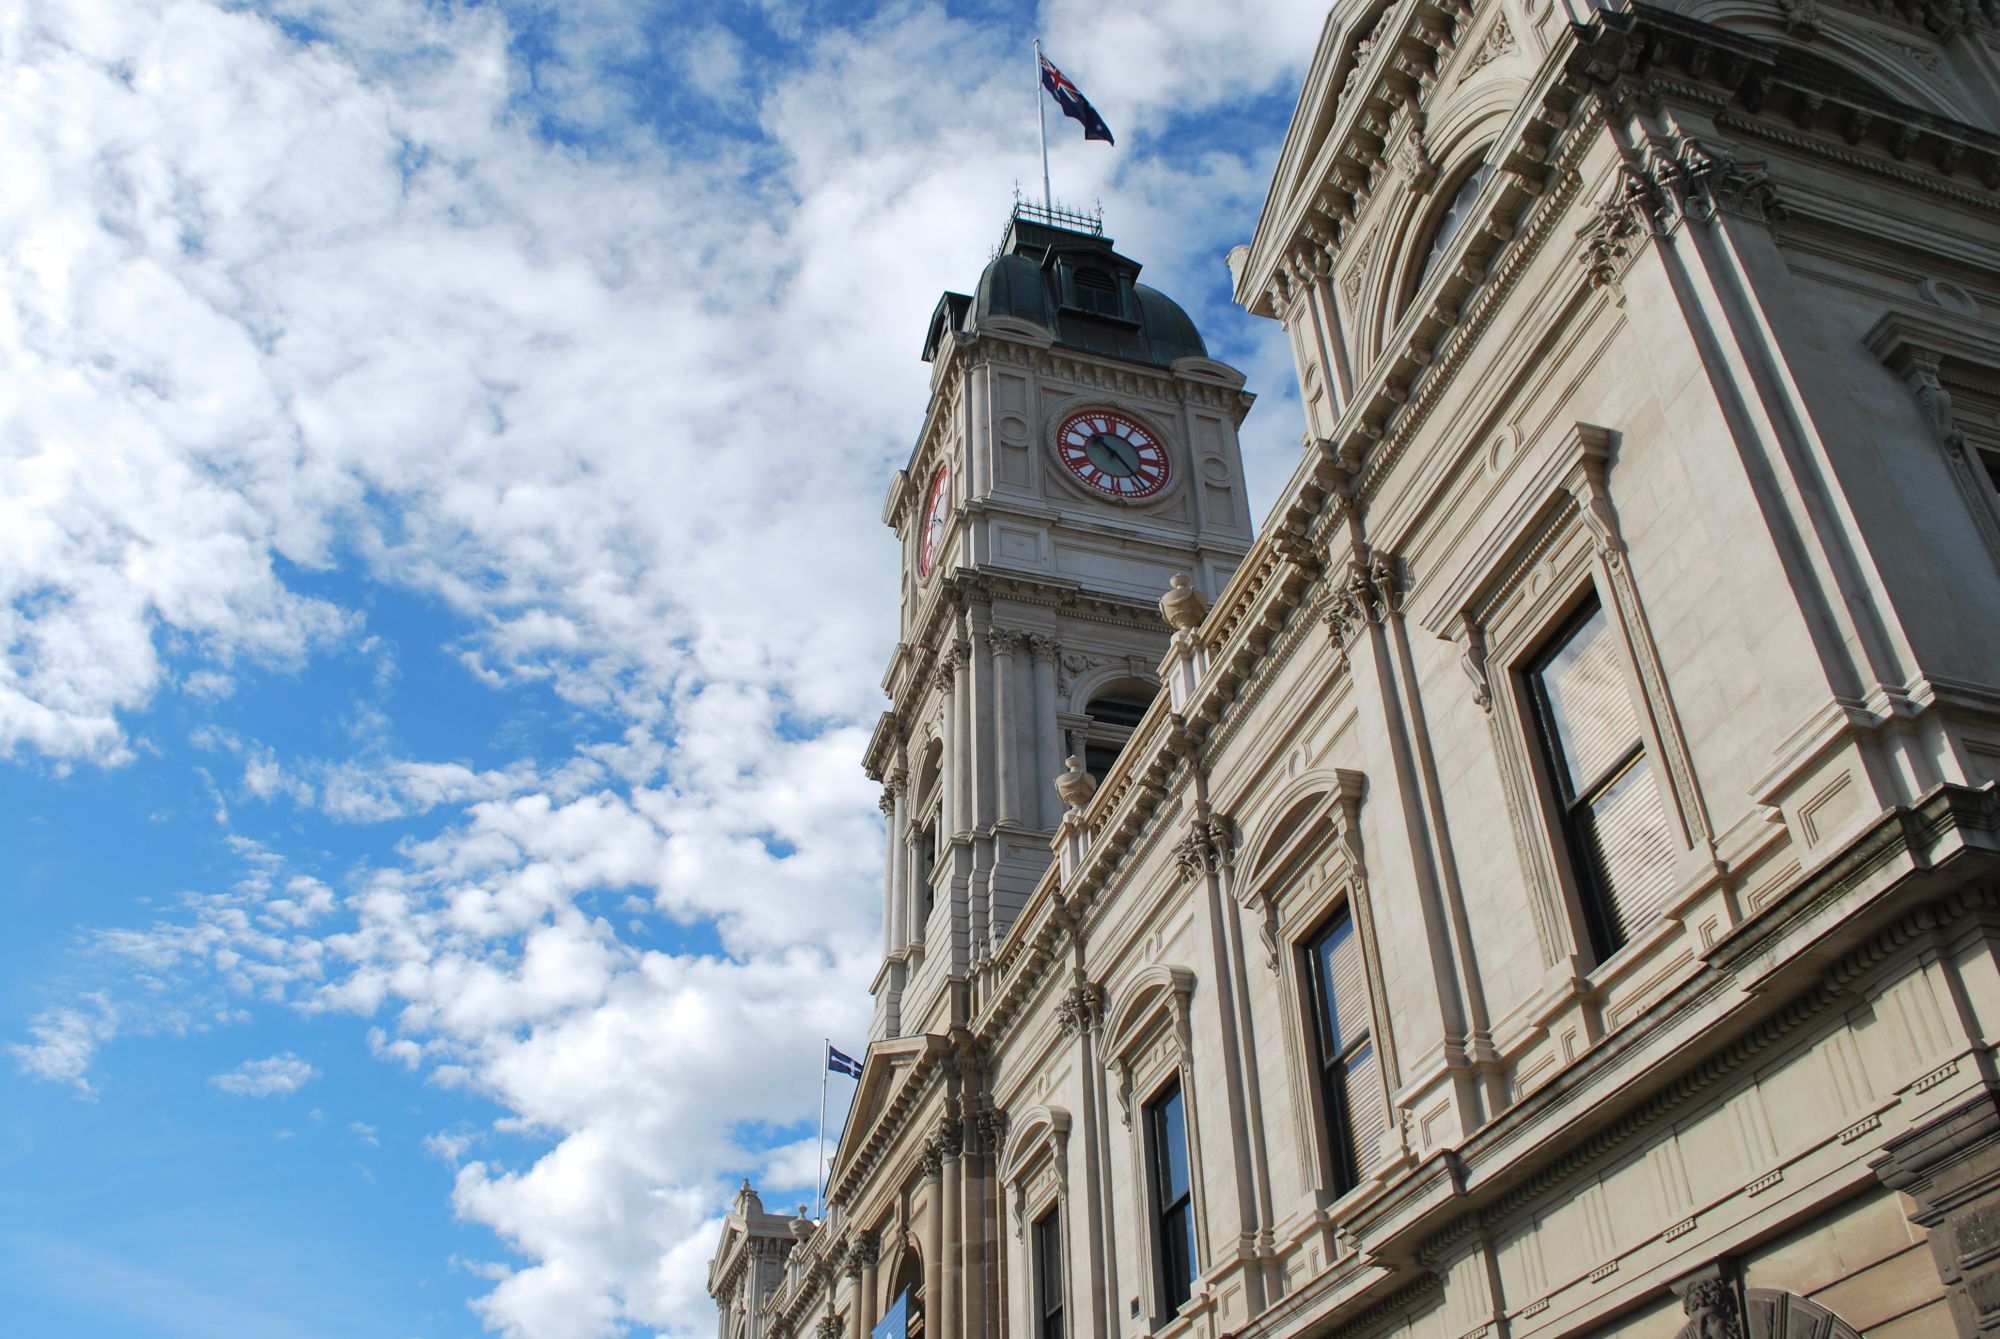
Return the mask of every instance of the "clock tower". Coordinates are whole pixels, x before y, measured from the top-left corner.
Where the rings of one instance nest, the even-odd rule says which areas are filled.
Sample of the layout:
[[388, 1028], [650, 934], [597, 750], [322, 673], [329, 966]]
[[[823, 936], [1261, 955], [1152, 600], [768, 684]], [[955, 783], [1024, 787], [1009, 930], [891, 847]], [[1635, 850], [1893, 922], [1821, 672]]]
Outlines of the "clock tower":
[[922, 356], [932, 367], [930, 406], [908, 465], [891, 482], [883, 518], [902, 540], [901, 637], [883, 685], [891, 701], [868, 748], [867, 769], [885, 787], [885, 960], [875, 983], [874, 1038], [944, 1030], [967, 1019], [967, 987], [1047, 869], [1062, 807], [1051, 784], [1073, 754], [1101, 778], [1154, 698], [1169, 632], [1156, 605], [1178, 572], [1213, 600], [1253, 539], [1236, 430], [1252, 401], [1237, 370], [1209, 358], [1197, 328], [1177, 303], [1139, 281], [1140, 264], [1117, 252], [1096, 218], [1018, 205], [973, 294], [944, 293], [930, 321]]

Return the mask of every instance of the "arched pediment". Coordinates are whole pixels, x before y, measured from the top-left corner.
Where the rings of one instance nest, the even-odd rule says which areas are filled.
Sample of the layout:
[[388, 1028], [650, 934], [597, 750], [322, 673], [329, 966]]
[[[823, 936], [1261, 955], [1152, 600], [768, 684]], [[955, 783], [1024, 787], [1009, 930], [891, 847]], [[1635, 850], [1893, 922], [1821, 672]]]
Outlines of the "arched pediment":
[[1113, 1058], [1124, 1056], [1147, 1033], [1163, 1011], [1179, 1016], [1184, 1015], [1187, 1001], [1195, 987], [1196, 975], [1186, 967], [1161, 964], [1145, 969], [1126, 985], [1109, 1013], [1106, 1031], [1108, 1055]]
[[1344, 769], [1316, 769], [1297, 777], [1253, 825], [1237, 862], [1238, 875], [1234, 884], [1238, 898], [1245, 902], [1264, 896], [1272, 883], [1292, 872], [1296, 866], [1334, 840], [1354, 841], [1356, 816], [1366, 780], [1361, 773]]
[[1008, 1182], [1016, 1180], [1038, 1159], [1051, 1151], [1052, 1147], [1066, 1141], [1072, 1125], [1071, 1115], [1065, 1108], [1039, 1105], [1025, 1112], [1013, 1123], [1008, 1135], [1006, 1156], [1001, 1173], [1002, 1180]]

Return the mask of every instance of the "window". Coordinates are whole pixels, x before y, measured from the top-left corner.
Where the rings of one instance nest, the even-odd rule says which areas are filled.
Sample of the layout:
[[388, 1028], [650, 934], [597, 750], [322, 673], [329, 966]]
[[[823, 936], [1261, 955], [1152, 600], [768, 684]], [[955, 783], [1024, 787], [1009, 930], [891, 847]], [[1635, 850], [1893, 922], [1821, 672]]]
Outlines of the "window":
[[1033, 1224], [1033, 1277], [1037, 1339], [1064, 1339], [1064, 1296], [1059, 1208], [1053, 1207]]
[[1448, 251], [1470, 217], [1472, 206], [1491, 175], [1491, 163], [1481, 163], [1463, 181], [1435, 226], [1427, 252], [1418, 270], [1412, 289], [1420, 288], [1438, 260]]
[[1122, 315], [1117, 282], [1105, 271], [1092, 267], [1080, 267], [1074, 273], [1072, 285], [1077, 306], [1087, 311], [1112, 316]]
[[914, 843], [916, 884], [915, 895], [918, 925], [926, 925], [934, 905], [933, 875], [940, 857], [940, 836], [942, 829], [941, 804], [917, 831]]
[[1529, 692], [1545, 763], [1553, 782], [1572, 867], [1596, 954], [1602, 961], [1654, 921], [1670, 890], [1677, 843], [1647, 751], [1618, 641], [1594, 595], [1576, 612], [1527, 670]]
[[1145, 1108], [1148, 1154], [1151, 1167], [1161, 1311], [1166, 1316], [1175, 1315], [1191, 1294], [1195, 1258], [1190, 1176], [1183, 1095], [1177, 1079]]
[[1084, 708], [1090, 722], [1082, 751], [1087, 769], [1095, 780], [1101, 783], [1129, 740], [1133, 730], [1143, 718], [1157, 692], [1155, 685], [1136, 680], [1129, 680], [1109, 688], [1090, 700]]
[[1344, 906], [1307, 945], [1309, 990], [1319, 1080], [1332, 1164], [1332, 1190], [1337, 1196], [1354, 1188], [1375, 1160], [1380, 1137], [1386, 1129], [1386, 1103], [1373, 1045], [1361, 943], [1350, 911]]

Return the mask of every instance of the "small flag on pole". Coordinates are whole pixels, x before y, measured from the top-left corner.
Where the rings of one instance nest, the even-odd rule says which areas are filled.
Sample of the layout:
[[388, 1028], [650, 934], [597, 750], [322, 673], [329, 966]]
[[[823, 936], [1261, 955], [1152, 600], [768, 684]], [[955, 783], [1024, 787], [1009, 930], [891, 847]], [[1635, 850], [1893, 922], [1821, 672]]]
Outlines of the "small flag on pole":
[[1042, 85], [1055, 99], [1065, 115], [1083, 124], [1085, 140], [1099, 140], [1115, 144], [1113, 135], [1104, 121], [1076, 86], [1042, 55], [1039, 59]]
[[862, 1075], [862, 1063], [829, 1045], [827, 1049], [827, 1070], [832, 1073], [842, 1074], [857, 1079]]

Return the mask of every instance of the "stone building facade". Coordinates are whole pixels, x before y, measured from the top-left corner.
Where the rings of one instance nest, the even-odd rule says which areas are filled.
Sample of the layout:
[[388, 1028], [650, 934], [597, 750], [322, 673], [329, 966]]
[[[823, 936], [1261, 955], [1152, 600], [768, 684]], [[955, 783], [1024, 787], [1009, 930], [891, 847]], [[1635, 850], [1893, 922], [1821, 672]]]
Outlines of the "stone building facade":
[[1250, 399], [1180, 311], [1084, 221], [1020, 215], [973, 295], [946, 294], [929, 327], [932, 408], [884, 514], [905, 545], [901, 635], [867, 766], [885, 788], [885, 943], [872, 1042], [818, 1224], [736, 1209], [711, 1272], [725, 1339], [1042, 1336], [1974, 1336], [2000, 1321], [2000, 238], [2000, 42], [1992, 0], [1708, 0], [1599, 9], [1553, 0], [1348, 0], [1329, 14], [1254, 240], [1230, 256], [1239, 302], [1290, 332], [1307, 420], [1299, 466], [1260, 529], [1250, 525], [1234, 431]]

